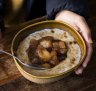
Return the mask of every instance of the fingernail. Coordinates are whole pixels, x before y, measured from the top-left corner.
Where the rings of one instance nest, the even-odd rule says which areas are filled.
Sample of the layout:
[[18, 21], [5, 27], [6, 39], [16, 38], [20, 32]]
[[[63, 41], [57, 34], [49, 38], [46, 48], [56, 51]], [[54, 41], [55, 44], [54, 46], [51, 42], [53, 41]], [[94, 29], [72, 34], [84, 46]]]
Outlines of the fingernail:
[[94, 42], [90, 39], [89, 38], [89, 43], [93, 43]]
[[88, 36], [88, 41], [89, 43], [93, 43], [93, 42], [90, 36]]
[[85, 69], [87, 66], [87, 64], [84, 63], [83, 66]]
[[80, 68], [78, 72], [80, 74], [82, 74], [82, 70]]
[[76, 72], [77, 75], [82, 74], [82, 70], [80, 69], [79, 68]]

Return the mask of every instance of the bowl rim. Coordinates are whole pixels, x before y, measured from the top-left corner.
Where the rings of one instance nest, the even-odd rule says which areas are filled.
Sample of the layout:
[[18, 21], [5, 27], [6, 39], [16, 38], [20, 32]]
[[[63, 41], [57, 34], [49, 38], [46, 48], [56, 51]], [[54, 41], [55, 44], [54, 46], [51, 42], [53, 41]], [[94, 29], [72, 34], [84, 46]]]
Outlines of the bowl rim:
[[21, 29], [20, 30], [18, 33], [17, 31], [17, 33], [14, 37], [12, 41], [11, 48], [11, 53], [14, 55], [13, 47], [15, 40], [18, 35], [20, 33], [26, 29], [31, 27], [37, 25], [44, 23], [60, 23], [67, 26], [68, 27], [72, 30], [76, 32], [77, 36], [80, 37], [81, 40], [83, 44], [84, 48], [84, 54], [81, 56], [83, 56], [81, 60], [80, 58], [81, 61], [75, 66], [71, 68], [71, 69], [61, 73], [48, 76], [40, 76], [42, 77], [35, 75], [34, 75], [30, 73], [29, 73], [23, 69], [23, 66], [22, 68], [13, 56], [13, 58], [15, 62], [16, 66], [18, 66], [17, 69], [18, 67], [23, 70], [24, 73], [34, 78], [54, 78], [60, 76], [62, 76], [64, 74], [65, 75], [70, 72], [74, 70], [79, 66], [81, 65], [81, 64], [84, 60], [86, 56], [87, 51], [87, 47], [85, 41], [81, 35], [74, 27], [69, 24], [65, 22], [58, 21], [52, 20], [45, 20], [47, 21], [43, 21], [32, 24], [28, 25], [28, 26]]

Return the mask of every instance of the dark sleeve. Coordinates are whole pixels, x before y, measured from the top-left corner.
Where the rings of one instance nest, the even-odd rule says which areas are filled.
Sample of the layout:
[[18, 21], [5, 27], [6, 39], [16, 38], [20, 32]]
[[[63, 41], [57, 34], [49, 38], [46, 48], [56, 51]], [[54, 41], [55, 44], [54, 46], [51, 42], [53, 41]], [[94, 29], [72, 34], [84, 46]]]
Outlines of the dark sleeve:
[[76, 13], [86, 18], [87, 18], [87, 7], [86, 0], [46, 0], [46, 10], [48, 19], [54, 19], [56, 14], [62, 10], [68, 10]]
[[0, 0], [0, 29], [3, 30], [4, 28], [3, 15], [3, 11], [4, 13], [3, 8], [4, 10], [3, 4], [4, 6], [4, 0]]

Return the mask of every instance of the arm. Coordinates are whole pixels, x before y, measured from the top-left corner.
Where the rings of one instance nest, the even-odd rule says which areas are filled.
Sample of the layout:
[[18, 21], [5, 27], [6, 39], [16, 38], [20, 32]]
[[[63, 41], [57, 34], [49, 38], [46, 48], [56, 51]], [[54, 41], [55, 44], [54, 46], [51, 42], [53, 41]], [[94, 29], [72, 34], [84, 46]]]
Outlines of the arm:
[[[92, 43], [91, 45], [92, 41], [91, 36], [91, 31], [85, 19], [85, 18], [87, 19], [86, 7], [84, 6], [86, 6], [84, 0], [55, 0], [57, 1], [53, 0], [47, 0], [46, 4], [47, 6], [46, 11], [47, 9], [47, 14], [49, 19], [55, 19], [57, 21], [67, 22], [68, 23], [74, 27], [77, 31], [81, 33], [81, 34], [84, 38], [87, 46], [87, 54], [85, 60], [79, 68], [75, 71], [77, 75], [78, 74], [81, 74], [86, 67], [89, 62], [91, 58], [92, 52]], [[53, 7], [52, 5], [53, 3]]]
[[49, 19], [55, 19], [56, 14], [61, 11], [64, 10], [68, 10], [78, 14], [86, 18], [87, 20], [87, 15], [88, 15], [86, 10], [87, 8], [86, 1], [84, 0], [46, 0], [46, 11]]

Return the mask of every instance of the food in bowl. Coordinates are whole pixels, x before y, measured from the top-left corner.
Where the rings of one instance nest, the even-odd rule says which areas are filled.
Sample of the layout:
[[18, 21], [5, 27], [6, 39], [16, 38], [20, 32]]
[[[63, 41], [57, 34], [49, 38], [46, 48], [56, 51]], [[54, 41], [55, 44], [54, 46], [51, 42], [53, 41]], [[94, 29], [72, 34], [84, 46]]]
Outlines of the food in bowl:
[[47, 37], [43, 37], [37, 40], [35, 39], [31, 39], [29, 47], [26, 51], [28, 55], [29, 61], [33, 64], [35, 64], [41, 66], [45, 68], [51, 68], [57, 65], [67, 57], [67, 55], [66, 57], [68, 49], [64, 41], [59, 40], [54, 38], [51, 36], [45, 36]]
[[[59, 63], [63, 63], [63, 70], [62, 68], [61, 71], [63, 72], [70, 69], [75, 66], [80, 62], [81, 55], [81, 51], [79, 46], [77, 42], [76, 41], [73, 36], [66, 31], [60, 29], [54, 28], [52, 29], [45, 29], [37, 31], [31, 34], [24, 39], [20, 44], [18, 48], [17, 53], [18, 58], [22, 60], [24, 63], [31, 64], [37, 64], [47, 68], [54, 68], [52, 67], [56, 68], [56, 67], [57, 66], [57, 68], [60, 67], [58, 66]], [[60, 69], [60, 68], [58, 69], [55, 71], [61, 70]]]

